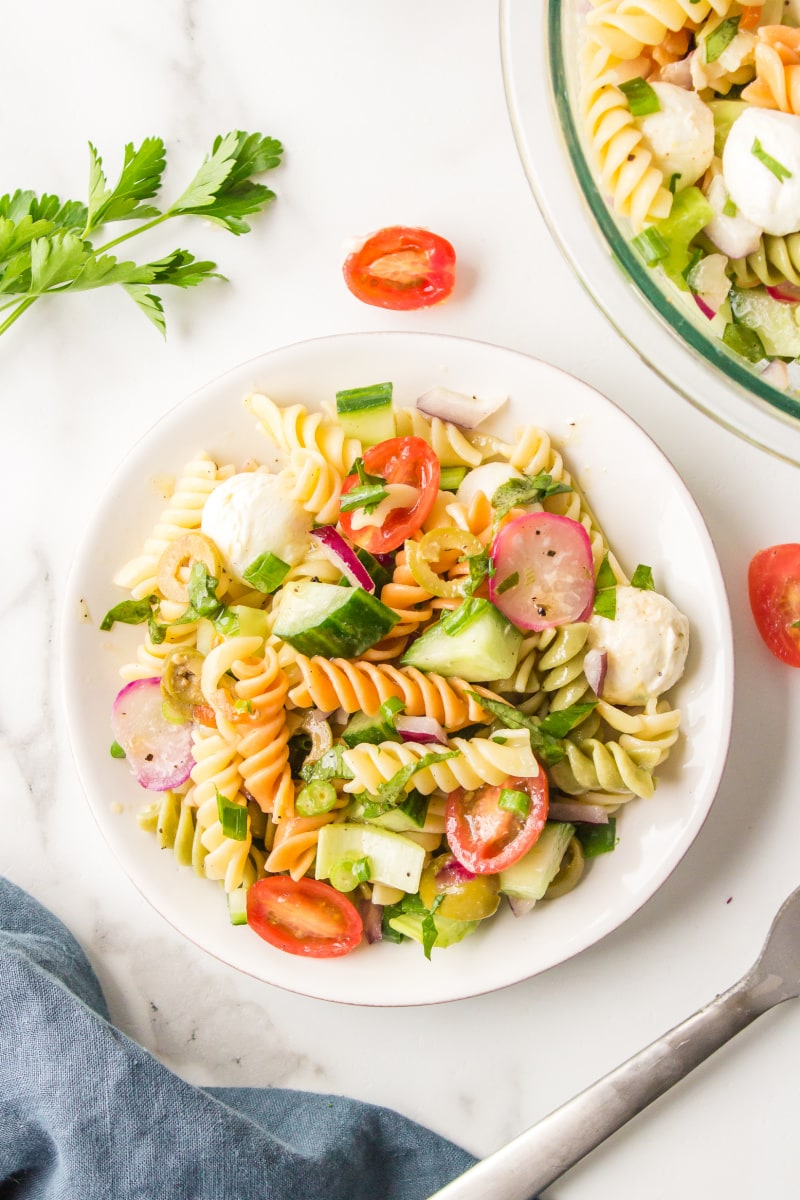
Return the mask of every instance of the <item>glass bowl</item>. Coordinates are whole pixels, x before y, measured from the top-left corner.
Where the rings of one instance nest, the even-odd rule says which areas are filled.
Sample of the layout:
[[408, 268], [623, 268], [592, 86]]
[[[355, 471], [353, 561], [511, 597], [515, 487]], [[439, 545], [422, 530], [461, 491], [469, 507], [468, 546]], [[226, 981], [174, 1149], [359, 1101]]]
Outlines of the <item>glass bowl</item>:
[[546, 223], [584, 287], [617, 330], [647, 364], [687, 400], [727, 429], [781, 458], [800, 465], [800, 396], [778, 389], [762, 377], [760, 369], [728, 349], [687, 292], [682, 292], [660, 273], [647, 267], [631, 246], [632, 228], [613, 212], [595, 179], [579, 117], [579, 44], [587, 0], [500, 0], [500, 27], [503, 74], [509, 113], [523, 168]]

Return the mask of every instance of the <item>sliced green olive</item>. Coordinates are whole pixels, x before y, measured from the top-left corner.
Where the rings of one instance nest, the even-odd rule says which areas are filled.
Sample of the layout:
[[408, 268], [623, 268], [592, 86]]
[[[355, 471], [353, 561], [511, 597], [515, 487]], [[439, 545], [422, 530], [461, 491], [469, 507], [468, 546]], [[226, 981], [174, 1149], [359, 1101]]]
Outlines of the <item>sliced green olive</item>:
[[448, 853], [433, 859], [423, 870], [418, 893], [423, 903], [429, 910], [437, 897], [443, 895], [443, 899], [436, 909], [437, 914], [454, 920], [471, 921], [481, 920], [494, 914], [500, 902], [499, 887], [499, 877], [495, 875], [480, 875], [470, 878], [454, 857]]
[[197, 650], [176, 650], [167, 658], [161, 682], [162, 691], [165, 697], [181, 710], [189, 710], [194, 706], [205, 702], [201, 686], [201, 675], [204, 658]]
[[[216, 547], [203, 533], [191, 532], [171, 542], [163, 552], [159, 561], [157, 579], [159, 588], [163, 596], [177, 602], [188, 603], [189, 597], [187, 580], [192, 563], [196, 561], [203, 562], [209, 574], [221, 584], [221, 561]], [[218, 586], [217, 595], [221, 594], [222, 588]]]

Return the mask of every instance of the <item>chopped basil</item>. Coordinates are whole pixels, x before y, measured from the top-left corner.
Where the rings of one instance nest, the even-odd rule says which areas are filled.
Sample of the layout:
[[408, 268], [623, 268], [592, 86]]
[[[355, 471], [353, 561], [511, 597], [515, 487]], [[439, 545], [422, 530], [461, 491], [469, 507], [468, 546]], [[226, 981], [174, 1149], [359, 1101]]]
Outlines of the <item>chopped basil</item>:
[[592, 712], [596, 706], [597, 701], [589, 701], [581, 703], [576, 703], [564, 709], [551, 711], [540, 722], [539, 729], [549, 735], [558, 738], [563, 738]]
[[507, 576], [497, 587], [497, 594], [503, 594], [508, 590], [518, 585], [519, 581], [519, 572], [514, 572]]
[[751, 150], [752, 155], [766, 167], [778, 180], [782, 184], [784, 180], [792, 177], [793, 173], [786, 167], [764, 150], [758, 138], [755, 138]]
[[616, 594], [617, 580], [606, 553], [603, 559], [596, 578], [593, 610], [596, 614], [613, 620], [616, 612]]
[[654, 266], [669, 255], [669, 246], [662, 234], [656, 228], [651, 226], [643, 230], [632, 239], [632, 244], [648, 266]]
[[312, 782], [317, 780], [352, 779], [353, 775], [344, 764], [343, 755], [346, 748], [344, 745], [337, 743], [326, 751], [320, 758], [305, 764], [300, 770], [300, 777], [306, 782]]
[[654, 583], [652, 570], [649, 566], [642, 564], [638, 564], [634, 572], [631, 581], [631, 586], [643, 590], [654, 590]]
[[440, 893], [434, 899], [429, 910], [426, 911], [422, 921], [423, 949], [426, 959], [430, 960], [432, 950], [435, 944], [438, 933], [434, 917], [434, 914], [445, 898], [444, 893]]
[[391, 808], [397, 807], [406, 797], [406, 786], [416, 773], [436, 764], [458, 756], [458, 750], [450, 750], [442, 752], [431, 752], [414, 761], [408, 763], [392, 775], [390, 779], [381, 784], [376, 794], [364, 793], [358, 798], [363, 800], [365, 815], [369, 817], [377, 816]]
[[736, 205], [733, 201], [730, 196], [728, 196], [722, 209], [722, 215], [729, 217], [735, 217], [738, 211]]
[[249, 583], [260, 592], [271, 594], [280, 586], [290, 569], [289, 565], [271, 552], [267, 551], [255, 559], [246, 569], [243, 574], [244, 580]]
[[636, 118], [660, 111], [661, 107], [657, 94], [648, 82], [642, 77], [637, 77], [619, 85], [619, 89], [623, 92], [627, 100], [631, 114]]
[[542, 471], [537, 475], [511, 479], [497, 488], [491, 499], [497, 519], [505, 515], [513, 508], [518, 506], [543, 501], [550, 496], [573, 490], [571, 486], [558, 482], [554, 482], [551, 475]]
[[681, 177], [681, 172], [675, 172], [670, 177], [668, 184], [669, 191], [674, 195], [677, 188], [677, 184]]
[[485, 709], [502, 722], [505, 727], [526, 729], [530, 733], [531, 746], [539, 758], [547, 765], [551, 765], [564, 758], [566, 752], [560, 740], [595, 708], [596, 701], [573, 705], [565, 709], [550, 713], [541, 721], [504, 702], [494, 700], [469, 690], [466, 694], [474, 699]]
[[471, 596], [486, 579], [494, 574], [494, 565], [487, 550], [483, 549], [477, 554], [460, 558], [460, 562], [466, 561], [469, 569], [469, 582], [466, 586], [465, 593]]
[[139, 624], [147, 622], [149, 627], [148, 631], [151, 642], [155, 645], [163, 644], [166, 634], [166, 625], [159, 624], [156, 620], [156, 614], [158, 610], [159, 600], [155, 594], [139, 600], [122, 601], [107, 612], [100, 625], [100, 629], [106, 631], [110, 630], [115, 622], [130, 624]]
[[610, 816], [606, 824], [596, 824], [580, 823], [576, 825], [576, 836], [580, 842], [585, 857], [592, 857], [612, 851], [616, 848], [616, 817]]
[[705, 40], [705, 63], [715, 62], [737, 35], [739, 23], [741, 18], [737, 15], [723, 20], [708, 36]]
[[248, 828], [248, 814], [247, 807], [231, 801], [217, 789], [216, 794], [218, 815], [222, 826], [223, 834], [233, 840], [242, 841], [246, 839]]
[[766, 352], [763, 344], [757, 332], [743, 325], [729, 322], [726, 325], [721, 339], [729, 348], [749, 361], [755, 363], [759, 362], [766, 357]]
[[195, 561], [192, 565], [188, 584], [189, 606], [174, 624], [188, 624], [203, 618], [211, 620], [219, 631], [228, 636], [232, 636], [238, 633], [239, 623], [237, 615], [219, 601], [215, 592], [219, 581], [211, 575], [203, 562]]
[[359, 457], [355, 461], [353, 465], [359, 480], [359, 484], [343, 494], [340, 503], [340, 512], [349, 512], [362, 507], [366, 513], [371, 514], [381, 501], [387, 498], [389, 494], [385, 487], [386, 479], [380, 476], [369, 474], [364, 467], [363, 459]]
[[122, 759], [126, 758], [126, 753], [122, 746], [117, 741], [111, 742], [110, 751], [111, 758]]

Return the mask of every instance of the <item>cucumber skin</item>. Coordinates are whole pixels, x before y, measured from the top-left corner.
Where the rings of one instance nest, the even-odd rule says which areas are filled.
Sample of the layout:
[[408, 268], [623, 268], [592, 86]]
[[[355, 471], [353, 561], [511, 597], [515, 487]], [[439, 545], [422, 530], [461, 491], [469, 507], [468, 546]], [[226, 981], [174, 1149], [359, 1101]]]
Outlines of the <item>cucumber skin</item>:
[[386, 741], [402, 742], [402, 738], [387, 720], [378, 715], [370, 716], [364, 713], [358, 712], [351, 718], [341, 735], [342, 741], [350, 748], [363, 743], [378, 745]]
[[346, 435], [358, 439], [366, 448], [396, 436], [396, 430], [392, 399], [392, 383], [386, 383], [338, 392], [336, 396], [337, 418]]
[[[306, 656], [320, 655], [329, 658], [354, 658], [381, 640], [398, 623], [399, 617], [376, 597], [360, 588], [347, 588], [336, 585], [310, 582], [297, 584], [283, 602], [274, 634]], [[317, 625], [311, 624], [294, 630], [291, 625], [293, 607], [301, 612], [304, 606], [309, 613], [309, 622], [314, 620], [313, 613], [315, 597], [318, 601], [318, 608], [324, 614]]]

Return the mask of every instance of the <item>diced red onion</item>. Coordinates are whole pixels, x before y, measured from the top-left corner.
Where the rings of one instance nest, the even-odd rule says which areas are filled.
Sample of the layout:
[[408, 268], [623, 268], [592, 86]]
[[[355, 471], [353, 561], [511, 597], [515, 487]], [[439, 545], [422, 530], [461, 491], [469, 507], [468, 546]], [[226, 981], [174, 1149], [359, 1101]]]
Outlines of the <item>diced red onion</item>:
[[571, 823], [608, 824], [608, 811], [601, 805], [597, 805], [576, 801], [565, 800], [561, 801], [552, 800], [549, 806], [548, 817], [553, 820]]
[[602, 695], [607, 669], [608, 658], [607, 651], [598, 649], [590, 649], [585, 656], [583, 666], [585, 676], [589, 685], [598, 697]]
[[687, 280], [692, 291], [696, 302], [701, 311], [710, 319], [714, 317], [728, 296], [731, 286], [731, 281], [726, 272], [728, 261], [723, 254], [715, 253], [706, 255], [698, 262], [690, 273]]
[[163, 698], [160, 678], [146, 678], [131, 682], [119, 691], [112, 706], [111, 725], [114, 738], [125, 751], [128, 766], [141, 786], [148, 790], [163, 791], [179, 786], [187, 780], [193, 765], [192, 748], [192, 722], [175, 723], [163, 715]]
[[312, 536], [317, 539], [327, 557], [338, 567], [354, 586], [359, 586], [371, 593], [375, 591], [375, 583], [351, 547], [334, 526], [320, 526], [311, 531]]
[[707, 304], [699, 294], [693, 292], [694, 299], [701, 312], [710, 320], [716, 316], [716, 311]]
[[382, 940], [382, 923], [383, 907], [365, 899], [359, 905], [359, 912], [361, 916], [366, 941], [370, 944], [374, 944]]
[[468, 430], [474, 429], [503, 405], [507, 401], [507, 396], [484, 399], [455, 392], [443, 387], [435, 387], [418, 398], [415, 406], [427, 416], [436, 417]]
[[766, 286], [766, 290], [772, 298], [783, 303], [795, 304], [800, 302], [800, 287], [789, 282], [785, 281], [777, 285]]
[[435, 875], [436, 886], [443, 891], [449, 888], [475, 879], [476, 875], [461, 864], [456, 858], [452, 857]]
[[684, 58], [667, 64], [661, 67], [658, 72], [658, 80], [678, 86], [692, 91], [693, 85], [691, 70], [691, 63], [694, 50]]
[[761, 376], [775, 387], [781, 390], [786, 390], [789, 386], [789, 376], [788, 367], [786, 363], [779, 359], [774, 359], [763, 371]]
[[515, 917], [520, 917], [527, 914], [534, 908], [536, 901], [528, 899], [523, 899], [515, 897], [506, 897], [510, 909]]
[[422, 716], [401, 716], [396, 717], [395, 727], [405, 741], [424, 743], [435, 742], [442, 745], [447, 745], [447, 735], [442, 725], [435, 719]]

